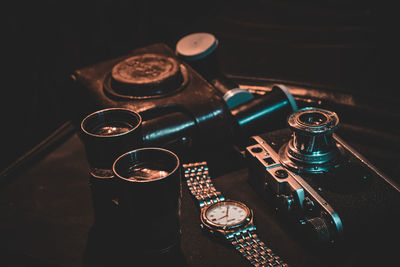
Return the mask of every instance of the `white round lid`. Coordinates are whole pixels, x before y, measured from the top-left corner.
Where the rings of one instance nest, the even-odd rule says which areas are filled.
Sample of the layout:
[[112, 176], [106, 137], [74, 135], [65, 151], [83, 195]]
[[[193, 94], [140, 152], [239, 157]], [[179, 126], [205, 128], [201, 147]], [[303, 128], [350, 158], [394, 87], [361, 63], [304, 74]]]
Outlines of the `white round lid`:
[[187, 60], [198, 60], [204, 58], [210, 54], [216, 49], [218, 45], [218, 41], [214, 35], [209, 33], [194, 33], [185, 36], [178, 41], [176, 45], [176, 53], [180, 56]]

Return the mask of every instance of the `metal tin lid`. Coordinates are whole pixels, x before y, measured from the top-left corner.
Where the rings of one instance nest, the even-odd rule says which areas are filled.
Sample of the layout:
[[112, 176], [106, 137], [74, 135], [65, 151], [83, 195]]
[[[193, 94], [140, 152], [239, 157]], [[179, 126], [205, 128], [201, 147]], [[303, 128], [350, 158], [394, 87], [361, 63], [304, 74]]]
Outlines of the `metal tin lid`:
[[248, 90], [240, 88], [235, 88], [226, 92], [223, 96], [223, 98], [225, 102], [230, 110], [253, 99], [255, 97]]
[[208, 33], [194, 33], [185, 36], [178, 41], [176, 47], [176, 53], [180, 56], [186, 60], [193, 61], [205, 58], [213, 52], [214, 52], [218, 45], [218, 41], [216, 37], [212, 34]]
[[111, 73], [113, 90], [125, 95], [144, 96], [161, 95], [176, 89], [179, 88], [183, 80], [179, 63], [173, 58], [155, 54], [142, 54], [125, 59], [114, 66]]

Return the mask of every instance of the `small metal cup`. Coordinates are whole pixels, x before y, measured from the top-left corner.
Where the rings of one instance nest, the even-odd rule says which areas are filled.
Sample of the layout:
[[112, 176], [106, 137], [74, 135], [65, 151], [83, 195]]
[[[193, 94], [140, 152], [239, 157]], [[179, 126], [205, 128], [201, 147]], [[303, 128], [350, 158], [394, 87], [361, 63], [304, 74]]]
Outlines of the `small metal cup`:
[[111, 108], [97, 111], [87, 116], [81, 123], [81, 136], [85, 146], [87, 158], [89, 163], [90, 173], [89, 183], [91, 188], [92, 202], [96, 224], [108, 226], [115, 222], [118, 215], [118, 208], [117, 189], [112, 169], [112, 165], [117, 157], [128, 151], [138, 148], [142, 140], [141, 127], [142, 120], [139, 114], [130, 110], [121, 108]]
[[180, 228], [179, 222], [181, 195], [181, 165], [178, 156], [172, 152], [166, 149], [150, 147], [151, 148], [143, 148], [128, 152], [119, 157], [114, 163], [113, 167], [113, 171], [118, 182], [118, 194], [121, 223], [121, 242], [125, 242], [132, 251], [143, 253], [153, 253], [160, 254], [165, 253], [179, 246]]
[[141, 129], [142, 120], [139, 114], [131, 110], [120, 108], [111, 108], [97, 111], [89, 115], [81, 121], [82, 138], [85, 145], [87, 157], [90, 167], [90, 171], [93, 176], [108, 177], [112, 176], [112, 166], [116, 158], [126, 152], [138, 148], [142, 140]]

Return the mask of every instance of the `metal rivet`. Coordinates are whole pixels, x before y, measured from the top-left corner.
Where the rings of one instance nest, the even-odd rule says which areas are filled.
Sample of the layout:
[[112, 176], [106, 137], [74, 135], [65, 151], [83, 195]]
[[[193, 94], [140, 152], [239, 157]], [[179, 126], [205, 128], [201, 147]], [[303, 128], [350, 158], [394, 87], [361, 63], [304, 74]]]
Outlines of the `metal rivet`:
[[282, 169], [279, 169], [275, 171], [275, 175], [277, 178], [284, 179], [288, 177], [288, 173], [287, 171]]

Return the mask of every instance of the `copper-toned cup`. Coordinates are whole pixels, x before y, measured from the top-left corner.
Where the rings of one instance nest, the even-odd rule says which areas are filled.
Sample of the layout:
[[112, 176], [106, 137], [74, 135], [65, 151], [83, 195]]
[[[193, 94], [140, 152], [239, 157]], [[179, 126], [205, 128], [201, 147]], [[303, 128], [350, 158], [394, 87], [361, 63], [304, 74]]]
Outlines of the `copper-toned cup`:
[[[138, 148], [142, 140], [141, 131], [141, 126], [142, 120], [139, 114], [130, 110], [122, 108], [111, 108], [97, 111], [84, 118], [81, 123], [82, 138], [85, 145], [87, 157], [90, 167], [91, 174], [95, 176], [102, 176], [102, 169], [105, 176], [110, 175], [112, 176], [112, 166], [116, 158], [128, 151]], [[107, 170], [109, 171], [107, 175]]]
[[118, 181], [118, 192], [119, 207], [121, 218], [121, 228], [123, 232], [121, 236], [121, 242], [126, 241], [132, 250], [149, 253], [165, 253], [173, 249], [179, 245], [180, 228], [179, 224], [181, 193], [181, 165], [178, 156], [171, 151], [160, 148], [150, 147], [148, 148], [143, 148], [128, 152], [118, 158], [113, 165], [113, 169], [115, 177]]
[[93, 210], [94, 210], [95, 222], [100, 225], [109, 225], [115, 222], [118, 215], [118, 209], [117, 188], [112, 170], [112, 166], [116, 158], [126, 152], [137, 148], [140, 146], [142, 138], [141, 127], [142, 120], [139, 114], [131, 110], [120, 108], [111, 108], [97, 111], [87, 116], [81, 123], [81, 136], [85, 146], [87, 158], [89, 165], [90, 178], [89, 179], [91, 189]]

